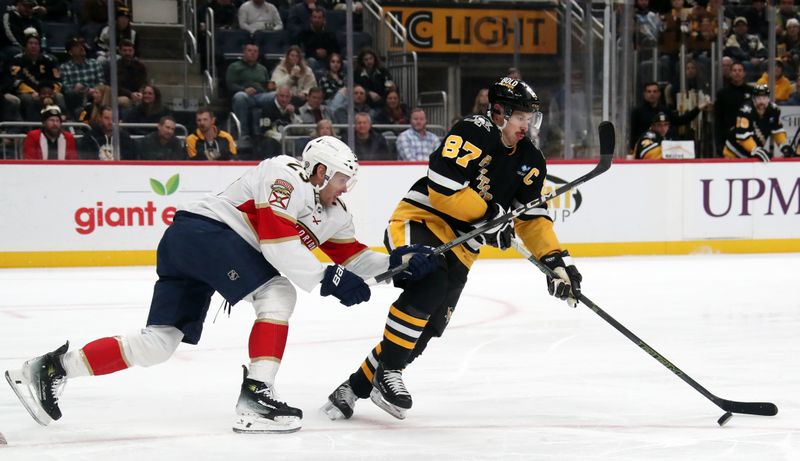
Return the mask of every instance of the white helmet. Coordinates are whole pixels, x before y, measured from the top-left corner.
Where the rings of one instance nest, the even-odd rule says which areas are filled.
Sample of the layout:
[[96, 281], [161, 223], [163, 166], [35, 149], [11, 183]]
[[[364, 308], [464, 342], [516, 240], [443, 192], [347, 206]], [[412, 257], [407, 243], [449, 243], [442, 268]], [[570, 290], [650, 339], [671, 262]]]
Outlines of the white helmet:
[[314, 175], [314, 167], [318, 164], [323, 164], [326, 168], [324, 183], [318, 187], [322, 189], [336, 173], [340, 172], [350, 178], [347, 183], [347, 190], [350, 191], [355, 185], [358, 168], [358, 162], [356, 156], [352, 151], [345, 143], [334, 137], [330, 136], [322, 136], [308, 142], [303, 151], [302, 156], [305, 170], [309, 177]]

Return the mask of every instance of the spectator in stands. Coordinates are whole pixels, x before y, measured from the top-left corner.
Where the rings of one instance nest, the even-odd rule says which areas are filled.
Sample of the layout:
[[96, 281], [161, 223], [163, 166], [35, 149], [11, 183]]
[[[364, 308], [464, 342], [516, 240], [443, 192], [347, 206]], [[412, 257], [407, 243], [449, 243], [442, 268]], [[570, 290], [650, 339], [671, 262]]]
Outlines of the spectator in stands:
[[[775, 86], [773, 100], [776, 104], [782, 105], [787, 103], [793, 92], [793, 86], [791, 81], [783, 74], [784, 64], [781, 60], [776, 60], [775, 65]], [[758, 85], [767, 85], [769, 81], [769, 77], [768, 72], [764, 72], [763, 74], [756, 83]]]
[[[130, 23], [130, 12], [128, 8], [122, 7], [118, 7], [116, 11], [116, 43], [119, 44], [125, 41], [130, 42], [134, 51], [134, 55], [138, 55], [137, 50], [136, 32], [132, 27]], [[109, 48], [110, 44], [108, 26], [106, 26], [101, 31], [96, 40], [97, 56], [98, 60], [102, 62], [108, 60], [110, 56]]]
[[248, 0], [239, 7], [238, 14], [239, 27], [251, 33], [258, 31], [277, 31], [283, 29], [283, 24], [279, 12], [275, 6], [262, 0]]
[[658, 112], [654, 117], [649, 128], [637, 141], [635, 145], [634, 154], [634, 159], [658, 160], [662, 160], [662, 153], [661, 144], [667, 137], [670, 126], [669, 119], [666, 113], [662, 112]]
[[41, 111], [42, 123], [41, 129], [31, 130], [26, 136], [23, 145], [23, 155], [25, 160], [77, 160], [77, 154], [75, 140], [71, 133], [62, 130], [62, 114], [59, 106], [47, 106]]
[[[44, 21], [51, 22], [73, 22], [71, 7], [71, 2], [68, 0], [39, 0], [38, 6], [34, 8], [34, 14], [41, 17]], [[39, 12], [35, 11], [38, 9]]]
[[216, 119], [209, 109], [201, 108], [196, 113], [196, 124], [197, 128], [195, 132], [186, 138], [186, 152], [189, 160], [214, 160], [225, 161], [237, 159], [237, 147], [231, 135], [216, 126]]
[[[310, 28], [310, 18], [315, 11], [322, 11], [324, 15], [324, 8], [319, 7], [316, 0], [300, 0], [293, 5], [289, 10], [287, 20], [287, 29], [290, 39], [294, 43], [303, 43], [300, 39], [300, 34]], [[306, 56], [313, 56], [307, 52]]]
[[[107, 161], [114, 160], [113, 139], [113, 130], [114, 122], [111, 107], [105, 106], [100, 111], [99, 123], [92, 124], [92, 130], [83, 136], [78, 144], [78, 158], [82, 160], [102, 160]], [[120, 141], [120, 160], [136, 160], [138, 156], [136, 145], [128, 133], [124, 129], [119, 129]]]
[[735, 61], [730, 57], [726, 56], [721, 59], [721, 75], [723, 83], [723, 87], [729, 86], [731, 80], [730, 78], [732, 66]]
[[258, 62], [259, 50], [257, 44], [249, 43], [244, 45], [242, 58], [230, 64], [226, 72], [226, 83], [229, 93], [233, 94], [232, 103], [232, 110], [241, 123], [242, 147], [249, 147], [251, 142], [250, 138], [254, 131], [255, 119], [250, 115], [254, 108], [260, 112], [272, 98], [266, 88], [270, 79], [267, 69]]
[[747, 20], [743, 17], [736, 17], [733, 22], [733, 33], [728, 38], [723, 52], [725, 56], [730, 56], [735, 60], [740, 62], [744, 65], [748, 79], [755, 79], [761, 72], [761, 66], [767, 55], [767, 51], [760, 39], [756, 35], [748, 34], [748, 25]]
[[753, 0], [751, 5], [744, 10], [742, 16], [747, 19], [749, 33], [757, 35], [762, 41], [766, 41], [768, 38], [768, 19], [766, 13], [766, 0]]
[[385, 96], [385, 105], [376, 112], [374, 119], [376, 124], [393, 124], [400, 125], [409, 123], [409, 116], [408, 107], [400, 101], [400, 94], [395, 90], [389, 90]]
[[737, 114], [743, 103], [750, 100], [752, 88], [746, 83], [744, 67], [741, 63], [733, 63], [731, 66], [729, 85], [724, 87], [718, 91], [714, 104], [717, 150], [721, 153], [726, 138], [730, 130], [734, 125]]
[[102, 110], [105, 107], [111, 107], [112, 99], [112, 91], [109, 85], [102, 84], [95, 88], [90, 88], [87, 92], [87, 99], [78, 117], [79, 122], [90, 124], [95, 124], [99, 123]]
[[779, 0], [778, 9], [776, 12], [775, 24], [777, 36], [781, 36], [785, 31], [789, 19], [796, 19], [800, 20], [800, 16], [797, 11], [794, 0]]
[[361, 85], [366, 89], [370, 106], [374, 108], [380, 107], [383, 103], [388, 86], [392, 85], [392, 77], [388, 70], [383, 67], [379, 58], [375, 51], [369, 48], [364, 48], [359, 53], [357, 59], [355, 73], [355, 82]]
[[800, 105], [800, 75], [798, 75], [796, 83], [795, 81], [794, 90], [792, 94], [785, 104], [788, 105]]
[[0, 34], [0, 62], [11, 62], [14, 56], [22, 52], [25, 46], [29, 29], [35, 29], [37, 37], [42, 37], [43, 31], [41, 22], [37, 18], [33, 17], [33, 9], [36, 5], [35, 0], [17, 0], [15, 8], [10, 8], [3, 14], [2, 21], [2, 34]]
[[324, 119], [332, 119], [333, 115], [329, 108], [323, 104], [324, 100], [324, 95], [322, 89], [318, 87], [315, 87], [309, 90], [307, 101], [299, 110], [299, 116], [303, 123], [308, 124], [314, 124]]
[[262, 111], [260, 125], [263, 131], [264, 137], [264, 141], [261, 146], [259, 154], [262, 158], [272, 157], [282, 153], [280, 144], [283, 134], [283, 129], [286, 125], [303, 123], [298, 115], [295, 107], [292, 103], [292, 93], [289, 87], [285, 86], [278, 86], [276, 91], [274, 103], [268, 104]]
[[[107, 0], [83, 0], [82, 13], [82, 23], [84, 24], [91, 23], [104, 25], [108, 23], [108, 15]], [[125, 4], [123, 0], [115, 0], [115, 8], [125, 7]]]
[[644, 85], [643, 98], [643, 102], [639, 106], [635, 107], [631, 113], [631, 137], [629, 141], [629, 148], [632, 150], [640, 136], [647, 131], [655, 116], [659, 112], [664, 112], [668, 117], [672, 127], [686, 125], [696, 118], [700, 111], [705, 109], [708, 105], [707, 100], [700, 101], [696, 107], [682, 114], [678, 114], [677, 111], [671, 110], [664, 105], [661, 100], [661, 90], [657, 82], [649, 82]]
[[[147, 84], [140, 89], [141, 98], [141, 102], [130, 110], [125, 118], [125, 122], [132, 123], [159, 123], [164, 116], [171, 115], [169, 110], [163, 106], [161, 92], [155, 85]], [[150, 130], [146, 128], [134, 128], [130, 131], [135, 134], [144, 134]]]
[[777, 38], [776, 52], [779, 58], [785, 62], [784, 73], [788, 78], [793, 79], [798, 75], [798, 70], [800, 67], [800, 21], [793, 18], [787, 21], [786, 27], [786, 31], [783, 36]]
[[716, 44], [717, 38], [715, 30], [715, 25], [712, 18], [708, 16], [703, 16], [699, 24], [699, 29], [690, 33], [687, 43], [687, 50], [698, 64], [700, 74], [704, 76], [710, 76], [711, 72], [711, 52], [712, 44]]
[[284, 57], [278, 65], [274, 68], [272, 75], [272, 79], [278, 87], [285, 86], [291, 90], [293, 103], [297, 104], [301, 104], [306, 100], [309, 89], [317, 86], [316, 79], [312, 70], [306, 63], [302, 56], [302, 52], [299, 46], [293, 45], [287, 49]]
[[[310, 26], [304, 30], [300, 32], [296, 41], [303, 47], [307, 60], [317, 76], [324, 73], [329, 57], [335, 53], [339, 53], [340, 50], [338, 42], [334, 33], [326, 29], [325, 11], [321, 9], [314, 9], [310, 15]], [[297, 6], [305, 5], [301, 4]]]
[[76, 36], [71, 38], [65, 47], [71, 59], [60, 66], [63, 91], [69, 115], [74, 115], [77, 110], [82, 107], [87, 97], [87, 93], [89, 89], [95, 88], [104, 83], [105, 75], [102, 66], [97, 60], [86, 57], [88, 49], [85, 40], [81, 37]]
[[311, 139], [313, 139], [322, 136], [333, 136], [338, 138], [338, 134], [333, 126], [333, 122], [328, 119], [323, 119], [318, 122], [312, 134]]
[[388, 145], [384, 137], [372, 127], [371, 116], [367, 113], [361, 112], [354, 115], [354, 121], [355, 141], [354, 152], [360, 161], [369, 160], [395, 160], [389, 151]]
[[650, 50], [658, 44], [660, 35], [664, 27], [660, 17], [657, 13], [651, 10], [649, 0], [635, 0], [635, 17], [634, 44], [637, 50]]
[[187, 156], [184, 148], [181, 143], [175, 135], [176, 123], [174, 119], [171, 115], [163, 115], [158, 122], [158, 129], [141, 138], [138, 142], [139, 159], [149, 161], [172, 160], [170, 161], [185, 160]]
[[[708, 95], [710, 90], [710, 84], [707, 75], [700, 75], [696, 61], [691, 60], [687, 60], [684, 73], [685, 79], [685, 85], [684, 92], [696, 91]], [[667, 105], [672, 108], [676, 108], [678, 103], [677, 94], [681, 92], [680, 81], [680, 74], [676, 74], [671, 82], [667, 86], [664, 92]]]
[[136, 58], [133, 43], [128, 40], [122, 40], [118, 48], [120, 56], [117, 61], [118, 89], [118, 96], [128, 98], [128, 100], [120, 99], [120, 104], [127, 107], [133, 104], [138, 104], [141, 100], [141, 94], [139, 90], [148, 82], [148, 74], [146, 66]]
[[488, 88], [481, 88], [476, 95], [470, 114], [485, 115], [487, 114], [489, 107], [488, 92]]
[[662, 16], [662, 22], [664, 27], [659, 37], [659, 45], [661, 69], [661, 76], [663, 80], [671, 81], [677, 73], [677, 63], [679, 51], [682, 44], [686, 42], [690, 29], [689, 15], [690, 11], [684, 4], [684, 0], [671, 0], [672, 8], [668, 13]]
[[[342, 88], [335, 97], [331, 105], [334, 109], [334, 122], [340, 124], [344, 124], [348, 123], [348, 113], [347, 88]], [[355, 84], [353, 88], [353, 99], [354, 113], [356, 114], [361, 112], [366, 113], [370, 113], [371, 109], [367, 101], [367, 94], [365, 88], [359, 84]]]
[[396, 142], [397, 156], [398, 160], [407, 161], [422, 161], [427, 160], [431, 153], [438, 147], [440, 140], [438, 136], [426, 129], [427, 124], [426, 113], [422, 108], [414, 108], [411, 112], [411, 127], [401, 133], [398, 137]]
[[65, 107], [64, 97], [60, 93], [61, 85], [56, 60], [52, 56], [42, 53], [40, 45], [40, 37], [34, 28], [26, 29], [25, 51], [15, 56], [11, 62], [10, 73], [16, 94], [21, 99], [21, 112], [24, 120], [39, 120], [41, 105], [40, 91], [45, 84], [54, 90], [54, 98], [60, 107]]
[[337, 53], [332, 53], [327, 63], [327, 69], [323, 76], [319, 80], [319, 86], [324, 90], [325, 100], [329, 105], [340, 89], [344, 87], [344, 74], [342, 70], [343, 64], [341, 55]]
[[206, 5], [198, 5], [198, 16], [201, 30], [205, 32], [205, 27], [206, 11], [209, 9], [213, 11], [214, 17], [215, 27], [219, 29], [233, 29], [238, 28], [238, 11], [232, 0], [212, 0]]

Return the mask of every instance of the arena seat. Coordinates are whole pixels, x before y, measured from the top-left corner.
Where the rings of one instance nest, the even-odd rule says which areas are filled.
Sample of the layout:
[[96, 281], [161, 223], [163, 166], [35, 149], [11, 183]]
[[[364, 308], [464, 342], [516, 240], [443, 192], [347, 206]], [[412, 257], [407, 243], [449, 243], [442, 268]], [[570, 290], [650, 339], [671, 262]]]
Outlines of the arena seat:
[[251, 39], [251, 35], [248, 31], [239, 29], [215, 29], [215, 40], [216, 54], [224, 57], [225, 58], [236, 58], [242, 55], [243, 46]]

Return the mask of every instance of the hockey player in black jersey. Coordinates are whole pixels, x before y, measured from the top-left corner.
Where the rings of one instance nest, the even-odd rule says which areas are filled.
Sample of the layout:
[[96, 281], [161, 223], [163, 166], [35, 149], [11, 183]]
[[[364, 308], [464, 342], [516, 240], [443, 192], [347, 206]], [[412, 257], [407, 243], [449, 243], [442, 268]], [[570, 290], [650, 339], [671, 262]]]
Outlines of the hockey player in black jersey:
[[[538, 97], [526, 82], [506, 77], [494, 82], [489, 91], [490, 110], [484, 115], [471, 115], [457, 122], [430, 157], [428, 174], [416, 182], [394, 211], [385, 234], [385, 245], [389, 248], [415, 243], [436, 247], [514, 208], [540, 197], [546, 174], [545, 158], [528, 137], [529, 125], [538, 128], [541, 122]], [[469, 270], [484, 243], [505, 250], [509, 247], [515, 232], [532, 252], [559, 275], [557, 279], [547, 279], [550, 293], [575, 305], [580, 292], [581, 276], [558, 241], [545, 204], [486, 232], [482, 236], [455, 247], [446, 254], [438, 270], [419, 280], [407, 280], [399, 284], [404, 290], [390, 308], [382, 339], [353, 374], [333, 391], [322, 410], [332, 419], [344, 419], [352, 416], [356, 399], [369, 397], [381, 408], [401, 420], [412, 405], [412, 399], [403, 382], [402, 371], [423, 352], [431, 338], [441, 336], [452, 315], [466, 281]]]
[[784, 157], [793, 157], [797, 155], [791, 145], [787, 143], [787, 136], [780, 119], [781, 112], [777, 105], [770, 101], [770, 92], [767, 85], [756, 85], [752, 93], [752, 99], [741, 106], [734, 125], [730, 130], [723, 149], [723, 153], [726, 158], [756, 158], [764, 162], [769, 162], [773, 154], [767, 149], [770, 137], [779, 148]]

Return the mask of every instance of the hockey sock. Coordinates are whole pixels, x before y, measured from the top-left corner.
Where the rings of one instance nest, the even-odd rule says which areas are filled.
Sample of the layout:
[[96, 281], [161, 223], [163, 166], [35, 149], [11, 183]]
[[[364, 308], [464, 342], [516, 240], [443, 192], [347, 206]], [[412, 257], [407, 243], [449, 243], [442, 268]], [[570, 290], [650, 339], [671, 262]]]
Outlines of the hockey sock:
[[390, 309], [381, 346], [381, 361], [387, 369], [403, 369], [407, 363], [410, 355], [416, 343], [427, 323], [429, 315], [407, 306], [400, 308], [393, 305]]
[[[121, 338], [117, 337], [106, 337], [91, 342], [87, 344], [79, 351], [85, 360], [89, 372], [93, 375], [101, 375], [113, 373], [130, 367], [130, 363], [125, 356], [122, 345]], [[70, 371], [64, 363], [69, 378], [70, 376]], [[70, 368], [75, 369], [74, 364], [70, 364]], [[62, 362], [72, 362], [72, 360], [65, 360]]]
[[288, 322], [269, 319], [257, 319], [252, 329], [249, 340], [249, 347], [250, 365], [248, 377], [263, 382], [273, 384], [285, 349], [288, 333]]
[[377, 345], [364, 360], [358, 370], [352, 374], [349, 379], [350, 384], [356, 396], [360, 398], [369, 398], [372, 388], [372, 381], [377, 364], [381, 351], [381, 343], [378, 343]]
[[78, 350], [79, 351], [71, 351], [66, 353], [61, 359], [62, 365], [66, 373], [67, 378], [73, 378], [92, 375], [82, 351]]

